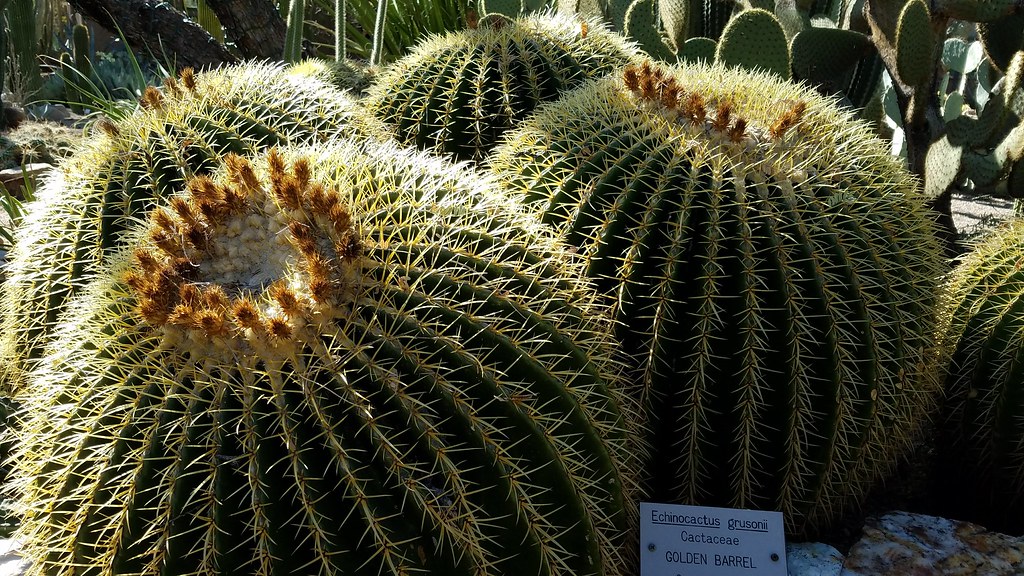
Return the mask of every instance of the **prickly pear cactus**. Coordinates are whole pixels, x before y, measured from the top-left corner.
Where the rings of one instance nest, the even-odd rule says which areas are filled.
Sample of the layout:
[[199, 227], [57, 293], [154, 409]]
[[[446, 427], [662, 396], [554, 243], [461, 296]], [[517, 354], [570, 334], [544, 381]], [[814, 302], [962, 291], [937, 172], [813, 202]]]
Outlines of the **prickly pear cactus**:
[[278, 65], [249, 64], [196, 74], [186, 70], [179, 79], [168, 79], [162, 90], [147, 89], [141, 110], [122, 119], [101, 124], [79, 152], [65, 161], [38, 193], [39, 200], [29, 211], [6, 269], [7, 279], [0, 302], [0, 382], [18, 389], [23, 359], [34, 357], [49, 334], [64, 302], [91, 278], [96, 264], [123, 245], [122, 232], [158, 199], [182, 188], [186, 179], [209, 172], [221, 156], [230, 152], [241, 154], [275, 145], [325, 141], [339, 135], [386, 138], [386, 128], [367, 114], [347, 95], [324, 81], [289, 72]]
[[654, 500], [783, 510], [791, 534], [808, 534], [826, 526], [847, 506], [858, 501], [911, 444], [919, 425], [935, 404], [936, 378], [925, 365], [933, 348], [933, 292], [942, 258], [915, 182], [866, 127], [808, 89], [756, 73], [718, 67], [661, 68], [647, 64], [625, 68], [624, 75], [596, 81], [536, 111], [492, 154], [491, 167], [509, 189], [521, 195], [572, 245], [587, 257], [587, 273], [614, 302], [621, 339], [640, 369], [638, 393], [647, 409], [654, 456], [648, 472]]
[[1024, 407], [1024, 387], [1021, 372], [1024, 280], [1024, 222], [1017, 220], [996, 231], [962, 260], [948, 277], [941, 317], [945, 320], [944, 343], [949, 354], [943, 413], [938, 425], [939, 471], [935, 477], [943, 491], [939, 499], [951, 506], [949, 513], [984, 524], [988, 527], [1016, 533], [1024, 528], [1024, 447], [1024, 423], [1019, 415]]
[[620, 574], [633, 543], [623, 549], [629, 521], [632, 455], [621, 412], [625, 405], [603, 320], [569, 253], [559, 249], [551, 234], [482, 179], [444, 161], [397, 148], [341, 142], [304, 151], [269, 154], [255, 164], [233, 155], [214, 179], [198, 178], [147, 217], [134, 249], [124, 254], [74, 301], [47, 358], [32, 374], [17, 462], [25, 521], [19, 535], [35, 574], [57, 574], [72, 569], [98, 574], [588, 574]]
[[376, 116], [395, 128], [395, 133], [402, 142], [439, 153], [451, 153], [461, 159], [479, 159], [493, 147], [501, 135], [540, 103], [557, 98], [559, 94], [590, 78], [605, 74], [627, 63], [639, 53], [636, 48], [596, 20], [582, 20], [562, 14], [545, 14], [510, 20], [496, 16], [485, 18], [476, 28], [426, 39], [410, 54], [380, 74], [368, 90], [365, 104]]

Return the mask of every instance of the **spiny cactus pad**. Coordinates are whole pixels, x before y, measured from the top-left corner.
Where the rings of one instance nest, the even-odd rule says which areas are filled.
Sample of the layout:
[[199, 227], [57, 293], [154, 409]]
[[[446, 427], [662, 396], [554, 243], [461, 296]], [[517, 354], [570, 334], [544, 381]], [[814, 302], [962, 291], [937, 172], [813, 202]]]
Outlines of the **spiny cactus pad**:
[[726, 26], [717, 44], [716, 53], [716, 62], [728, 66], [737, 66], [749, 69], [759, 69], [775, 73], [781, 78], [789, 79], [791, 75], [791, 60], [787, 38], [781, 24], [774, 14], [766, 10], [756, 8], [743, 11], [733, 17]]
[[92, 574], [568, 574], [621, 574], [634, 543], [627, 547], [633, 450], [621, 413], [625, 405], [606, 325], [569, 252], [559, 249], [550, 232], [480, 178], [435, 157], [394, 147], [343, 142], [304, 151], [271, 154], [256, 164], [232, 155], [214, 179], [200, 178], [147, 218], [135, 249], [122, 255], [69, 306], [66, 324], [31, 378], [17, 462], [25, 521], [18, 537], [35, 574], [63, 573], [71, 568]]
[[647, 64], [627, 68], [622, 77], [599, 80], [539, 109], [492, 154], [491, 167], [510, 190], [520, 194], [584, 256], [601, 293], [615, 299], [622, 342], [642, 371], [638, 394], [651, 414], [653, 498], [690, 503], [784, 510], [790, 532], [806, 533], [833, 520], [896, 462], [935, 401], [936, 379], [926, 366], [932, 347], [932, 301], [942, 257], [915, 181], [863, 125], [808, 89], [761, 74], [717, 67], [661, 68]]
[[1018, 532], [1024, 528], [1024, 420], [1020, 416], [1024, 406], [1024, 379], [1021, 375], [1024, 321], [1024, 221], [1016, 220], [996, 231], [960, 262], [946, 280], [946, 294], [940, 316], [944, 321], [944, 346], [950, 354], [945, 386], [946, 398], [938, 436], [940, 469], [936, 479], [947, 489], [940, 497], [954, 508], [951, 512], [995, 528]]
[[922, 0], [910, 0], [903, 7], [898, 17], [895, 40], [897, 71], [903, 82], [911, 87], [918, 86], [932, 78], [935, 54], [935, 40], [931, 25], [931, 16], [927, 4]]
[[0, 380], [17, 389], [24, 359], [34, 356], [49, 333], [67, 298], [91, 278], [97, 264], [123, 244], [122, 232], [158, 199], [182, 188], [186, 178], [209, 172], [225, 153], [245, 153], [275, 145], [324, 141], [342, 135], [386, 139], [387, 129], [358, 106], [353, 98], [318, 79], [291, 72], [277, 65], [248, 64], [195, 74], [185, 71], [180, 79], [168, 79], [163, 90], [147, 89], [142, 109], [119, 121], [103, 123], [76, 154], [65, 161], [44, 185], [19, 231], [19, 241], [9, 255], [3, 297], [0, 301]]
[[379, 76], [368, 92], [365, 103], [376, 116], [395, 128], [396, 135], [402, 142], [435, 152], [450, 153], [462, 159], [479, 159], [493, 147], [501, 135], [540, 103], [557, 98], [559, 94], [589, 78], [602, 75], [630, 61], [638, 52], [636, 48], [595, 20], [582, 20], [559, 14], [531, 16], [512, 21], [494, 17], [480, 22], [477, 28], [429, 38]]

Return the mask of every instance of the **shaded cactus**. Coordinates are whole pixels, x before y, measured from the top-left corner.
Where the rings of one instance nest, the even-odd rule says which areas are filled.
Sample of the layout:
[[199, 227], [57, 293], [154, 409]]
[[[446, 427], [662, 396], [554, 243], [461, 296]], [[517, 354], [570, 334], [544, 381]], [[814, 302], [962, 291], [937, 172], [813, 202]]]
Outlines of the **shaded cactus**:
[[[795, 35], [790, 43], [793, 79], [806, 81], [818, 87], [820, 92], [833, 93], [842, 92], [857, 109], [865, 106], [877, 85], [877, 74], [872, 75], [873, 79], [861, 84], [855, 82], [855, 76], [864, 60], [877, 55], [869, 37], [858, 32], [836, 28], [820, 28], [808, 27]], [[865, 98], [864, 90], [868, 91]]]
[[931, 368], [934, 290], [942, 259], [915, 182], [865, 126], [806, 88], [757, 74], [714, 67], [657, 68], [646, 64], [627, 68], [622, 78], [599, 80], [539, 109], [491, 156], [491, 168], [510, 190], [521, 195], [587, 259], [587, 273], [614, 302], [621, 340], [640, 370], [638, 393], [648, 410], [653, 458], [648, 473], [654, 500], [783, 510], [789, 533], [808, 534], [828, 525], [878, 481], [911, 446], [919, 428], [936, 403], [937, 377]]
[[922, 0], [911, 0], [905, 4], [900, 12], [895, 31], [896, 69], [899, 78], [909, 86], [919, 86], [931, 79], [934, 73], [933, 69], [935, 44], [935, 38], [931, 28], [931, 16], [926, 3]]
[[1020, 50], [1024, 50], [1024, 11], [987, 23], [979, 23], [978, 28], [978, 35], [983, 44], [986, 54], [994, 66], [1000, 71], [1006, 70], [1014, 54]]
[[636, 544], [628, 541], [634, 451], [621, 412], [626, 406], [603, 317], [571, 254], [559, 248], [550, 232], [478, 176], [424, 153], [348, 141], [310, 149], [271, 153], [254, 164], [232, 155], [213, 179], [198, 177], [133, 230], [137, 248], [125, 252], [74, 301], [47, 358], [32, 374], [17, 462], [24, 522], [18, 536], [35, 575], [62, 572], [71, 566], [88, 573], [226, 574], [310, 573], [377, 574], [622, 574]]
[[1017, 533], [1024, 528], [1024, 421], [1020, 416], [1024, 403], [1024, 379], [1021, 375], [1024, 326], [1024, 221], [1017, 220], [997, 230], [960, 261], [947, 279], [945, 300], [939, 314], [944, 321], [944, 346], [949, 354], [945, 387], [945, 403], [938, 429], [939, 468], [933, 478], [943, 490], [935, 500], [947, 507], [943, 512], [997, 529]]
[[352, 98], [319, 80], [285, 73], [279, 65], [249, 64], [196, 74], [186, 71], [179, 80], [169, 79], [163, 90], [147, 89], [141, 110], [119, 121], [102, 123], [81, 149], [50, 174], [19, 231], [19, 241], [10, 254], [0, 308], [0, 380], [17, 389], [24, 359], [35, 356], [42, 342], [48, 337], [65, 301], [90, 279], [97, 264], [123, 244], [122, 232], [158, 199], [180, 189], [188, 177], [209, 172], [221, 156], [229, 152], [244, 153], [275, 145], [324, 141], [341, 134], [386, 136], [386, 128], [364, 113]]
[[638, 52], [632, 45], [597, 22], [550, 14], [532, 16], [512, 21], [496, 16], [486, 17], [477, 28], [427, 39], [410, 54], [379, 75], [368, 91], [365, 104], [376, 116], [393, 127], [401, 142], [441, 153], [451, 153], [461, 159], [479, 159], [491, 149], [502, 134], [541, 102], [555, 99], [561, 93], [589, 78], [605, 74], [631, 60]]

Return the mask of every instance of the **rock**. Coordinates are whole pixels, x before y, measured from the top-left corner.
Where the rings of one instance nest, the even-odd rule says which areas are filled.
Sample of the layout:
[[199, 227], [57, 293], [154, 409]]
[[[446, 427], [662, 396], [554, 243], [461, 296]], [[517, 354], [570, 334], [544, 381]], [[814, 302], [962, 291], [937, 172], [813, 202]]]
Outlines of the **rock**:
[[64, 105], [58, 104], [45, 103], [33, 108], [31, 114], [35, 120], [52, 122], [64, 125], [70, 125], [72, 116], [72, 111]]
[[28, 563], [17, 554], [18, 547], [17, 542], [11, 539], [0, 539], [0, 576], [20, 576], [25, 573], [28, 567]]
[[844, 559], [841, 553], [832, 546], [821, 543], [788, 543], [786, 547], [787, 563], [787, 571], [789, 576], [840, 576]]
[[45, 163], [30, 163], [23, 167], [0, 170], [0, 186], [3, 186], [11, 195], [21, 199], [27, 178], [34, 188], [40, 177], [52, 168], [52, 165]]
[[1013, 216], [1013, 207], [1014, 203], [1013, 199], [982, 195], [976, 195], [954, 194], [951, 203], [951, 212], [957, 229], [962, 240], [968, 242], [981, 238], [1004, 220]]
[[2, 114], [3, 113], [7, 129], [11, 130], [16, 128], [28, 118], [25, 113], [21, 108], [10, 103], [4, 98]]
[[864, 536], [851, 548], [840, 576], [976, 576], [1010, 576], [1024, 574], [1024, 538], [1017, 538], [989, 531], [975, 524], [904, 512], [893, 512], [879, 518], [869, 519], [864, 529]]

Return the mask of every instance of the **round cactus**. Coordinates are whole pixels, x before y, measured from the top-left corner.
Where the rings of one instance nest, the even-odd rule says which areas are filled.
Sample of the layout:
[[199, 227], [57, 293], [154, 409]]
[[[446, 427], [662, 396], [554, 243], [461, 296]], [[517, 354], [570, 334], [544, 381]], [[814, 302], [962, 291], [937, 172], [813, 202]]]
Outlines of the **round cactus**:
[[623, 574], [633, 543], [623, 546], [630, 525], [632, 452], [621, 411], [627, 408], [607, 327], [572, 258], [544, 228], [476, 175], [420, 152], [341, 141], [318, 149], [271, 153], [256, 163], [230, 155], [223, 172], [190, 181], [187, 191], [152, 212], [135, 236], [137, 248], [112, 259], [112, 267], [69, 304], [67, 319], [31, 378], [16, 462], [24, 521], [18, 537], [35, 574], [59, 574], [70, 568], [96, 574], [534, 574]]
[[508, 188], [521, 195], [587, 259], [587, 273], [615, 303], [620, 336], [640, 371], [638, 394], [647, 408], [655, 463], [650, 470], [651, 498], [676, 502], [783, 510], [790, 533], [807, 534], [824, 528], [897, 461], [936, 402], [937, 377], [924, 364], [933, 350], [933, 292], [943, 260], [913, 179], [863, 125], [809, 89], [762, 74], [718, 67], [660, 68], [647, 64], [627, 67], [621, 76], [599, 80], [539, 109], [492, 154], [491, 167]]
[[341, 61], [312, 58], [290, 66], [288, 70], [291, 73], [315, 77], [358, 96], [362, 95], [369, 86], [373, 78], [379, 71], [379, 67], [355, 60], [346, 59]]
[[596, 21], [578, 19], [560, 14], [535, 15], [512, 21], [496, 16], [490, 16], [473, 29], [427, 38], [407, 56], [380, 73], [368, 90], [365, 104], [376, 116], [395, 128], [395, 133], [402, 142], [439, 153], [451, 153], [462, 159], [479, 159], [495, 145], [501, 135], [540, 103], [557, 98], [559, 94], [590, 78], [606, 74], [634, 59], [639, 52], [634, 46]]
[[993, 233], [962, 260], [948, 277], [940, 316], [943, 320], [944, 347], [949, 354], [945, 388], [946, 398], [938, 429], [938, 484], [945, 492], [941, 498], [956, 516], [984, 523], [987, 527], [1015, 532], [1024, 531], [1024, 419], [1020, 416], [1024, 407], [1024, 380], [1021, 376], [1024, 326], [1024, 221], [1017, 220]]
[[292, 73], [278, 65], [248, 64], [200, 73], [185, 70], [179, 79], [168, 79], [163, 90], [147, 89], [139, 111], [117, 121], [103, 123], [81, 149], [52, 173], [18, 231], [19, 241], [9, 255], [6, 283], [0, 305], [0, 380], [13, 389], [19, 388], [24, 359], [35, 356], [67, 298], [91, 278], [95, 265], [123, 244], [121, 232], [156, 200], [182, 188], [186, 178], [209, 172], [221, 156], [230, 152], [242, 154], [275, 145], [324, 141], [342, 134], [386, 139], [387, 130], [346, 95], [324, 81]]

